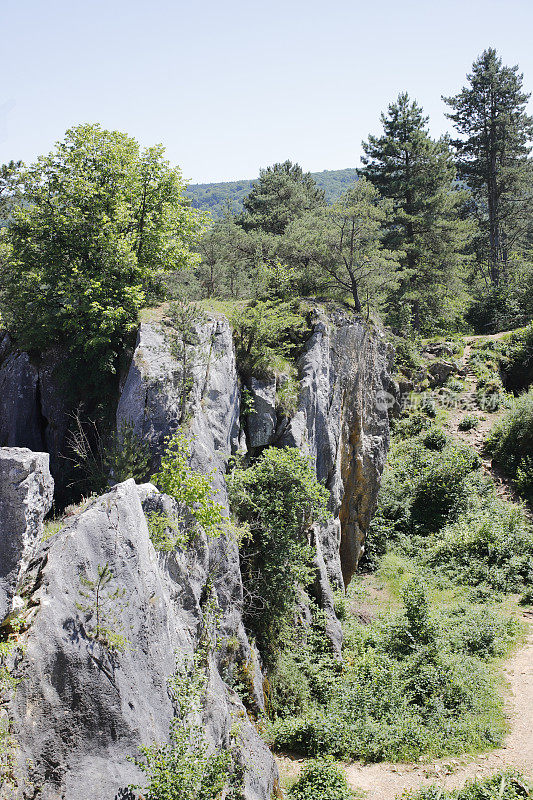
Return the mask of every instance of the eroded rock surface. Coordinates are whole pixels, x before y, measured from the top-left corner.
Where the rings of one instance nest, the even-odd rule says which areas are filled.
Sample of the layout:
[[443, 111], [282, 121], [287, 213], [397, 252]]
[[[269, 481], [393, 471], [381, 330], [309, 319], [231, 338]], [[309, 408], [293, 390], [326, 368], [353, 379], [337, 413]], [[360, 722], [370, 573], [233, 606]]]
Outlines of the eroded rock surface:
[[2, 619], [11, 611], [16, 594], [16, 587], [22, 572], [39, 542], [43, 532], [43, 519], [52, 506], [54, 484], [49, 471], [49, 457], [47, 453], [33, 452], [25, 448], [13, 447], [0, 449], [0, 618]]

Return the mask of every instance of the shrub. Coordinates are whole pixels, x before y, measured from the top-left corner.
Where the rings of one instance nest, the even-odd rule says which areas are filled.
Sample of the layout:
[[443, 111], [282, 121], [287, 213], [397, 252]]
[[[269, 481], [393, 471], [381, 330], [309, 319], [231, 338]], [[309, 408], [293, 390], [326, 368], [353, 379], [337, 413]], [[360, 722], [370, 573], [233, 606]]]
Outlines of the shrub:
[[132, 760], [145, 776], [145, 785], [128, 787], [145, 800], [200, 800], [217, 800], [222, 794], [230, 800], [238, 800], [242, 795], [242, 771], [231, 749], [216, 749], [211, 753], [206, 742], [203, 728], [198, 722], [206, 687], [205, 666], [199, 663], [203, 655], [200, 650], [191, 663], [178, 663], [175, 674], [169, 681], [169, 689], [176, 711], [170, 727], [169, 741], [164, 744], [155, 743], [140, 748], [141, 756]]
[[267, 448], [254, 464], [248, 468], [238, 467], [228, 476], [228, 490], [232, 509], [241, 521], [250, 523], [251, 537], [241, 544], [241, 563], [245, 593], [245, 618], [256, 636], [265, 657], [271, 657], [283, 623], [292, 612], [296, 599], [299, 585], [309, 584], [312, 550], [307, 541], [307, 530], [315, 520], [325, 518], [329, 492], [318, 483], [310, 461], [294, 448]]
[[460, 789], [453, 791], [449, 791], [437, 786], [430, 786], [417, 791], [406, 792], [401, 796], [403, 800], [532, 800], [533, 792], [530, 784], [519, 771], [510, 769], [503, 772], [499, 772], [487, 778], [473, 780], [468, 782]]
[[317, 759], [306, 764], [298, 780], [293, 784], [288, 793], [289, 797], [293, 800], [351, 800], [354, 796], [348, 785], [345, 775], [331, 760]]
[[511, 391], [518, 392], [528, 388], [533, 382], [533, 322], [522, 331], [514, 333], [502, 347], [504, 355], [501, 365], [503, 380], [507, 389]]
[[461, 515], [458, 520], [445, 527], [441, 533], [431, 544], [425, 556], [430, 564], [441, 569], [461, 582], [471, 585], [486, 584], [500, 591], [518, 591], [533, 577], [533, 531], [522, 509], [518, 506], [493, 497], [489, 499], [477, 499], [466, 512]]
[[222, 531], [228, 522], [223, 506], [215, 501], [209, 475], [193, 470], [190, 465], [190, 445], [184, 434], [178, 433], [168, 438], [166, 449], [158, 472], [152, 476], [151, 481], [163, 492], [173, 497], [176, 502], [175, 513], [175, 525], [180, 526], [189, 524], [189, 540], [201, 529], [209, 536], [218, 536]]
[[448, 442], [448, 438], [446, 434], [441, 428], [434, 426], [428, 430], [426, 434], [423, 436], [422, 441], [425, 447], [432, 450], [442, 451]]
[[[462, 637], [458, 617], [432, 619], [421, 584], [416, 581], [407, 584], [404, 591], [404, 612], [383, 625], [361, 626], [353, 618], [347, 623], [343, 672], [332, 685], [325, 702], [315, 704], [299, 716], [275, 720], [270, 729], [270, 738], [276, 749], [291, 750], [310, 756], [329, 755], [339, 758], [362, 758], [368, 760], [413, 760], [424, 754], [442, 755], [480, 749], [499, 743], [504, 733], [500, 703], [497, 698], [492, 672], [478, 655], [471, 653], [471, 640], [465, 633]], [[507, 648], [511, 632], [499, 630], [494, 632], [493, 642]]]
[[300, 311], [298, 302], [260, 301], [252, 301], [243, 308], [235, 311], [231, 319], [235, 338], [237, 362], [241, 371], [246, 375], [264, 375], [272, 372], [279, 363], [294, 360], [302, 346], [310, 334], [308, 323]]
[[85, 494], [100, 494], [113, 483], [117, 483], [132, 478], [141, 483], [148, 475], [150, 459], [150, 447], [148, 442], [142, 440], [135, 431], [133, 424], [126, 422], [106, 440], [101, 434], [96, 423], [90, 420], [83, 421], [79, 412], [73, 416], [73, 426], [67, 437], [67, 443], [71, 454], [70, 459], [73, 463], [75, 483]]
[[466, 414], [460, 421], [458, 425], [458, 429], [462, 431], [468, 431], [475, 428], [479, 426], [480, 421], [479, 417], [473, 414]]
[[470, 473], [479, 466], [480, 462], [476, 453], [470, 448], [455, 444], [450, 444], [430, 462], [416, 482], [414, 487], [411, 510], [411, 517], [414, 528], [422, 532], [434, 532], [445, 523], [451, 511], [465, 492], [465, 480]]
[[531, 455], [533, 451], [533, 388], [517, 399], [501, 421], [493, 427], [486, 442], [486, 452], [491, 455], [494, 463], [501, 467], [511, 478], [517, 480], [519, 489], [526, 497], [530, 495], [533, 478], [533, 472], [531, 464]]

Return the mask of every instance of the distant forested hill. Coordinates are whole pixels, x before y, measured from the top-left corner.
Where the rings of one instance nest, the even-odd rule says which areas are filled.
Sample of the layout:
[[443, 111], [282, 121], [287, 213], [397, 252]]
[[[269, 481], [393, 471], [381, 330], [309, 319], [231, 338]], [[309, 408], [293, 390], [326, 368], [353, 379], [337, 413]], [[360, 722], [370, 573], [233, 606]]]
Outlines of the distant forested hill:
[[[253, 180], [240, 180], [240, 181], [200, 184], [192, 184], [187, 187], [187, 193], [191, 199], [194, 207], [210, 211], [214, 218], [221, 217], [228, 203], [232, 211], [241, 211], [243, 198], [250, 192]], [[345, 191], [356, 178], [356, 168], [349, 168], [341, 170], [327, 170], [311, 174], [318, 185], [325, 190], [327, 203], [333, 202]]]

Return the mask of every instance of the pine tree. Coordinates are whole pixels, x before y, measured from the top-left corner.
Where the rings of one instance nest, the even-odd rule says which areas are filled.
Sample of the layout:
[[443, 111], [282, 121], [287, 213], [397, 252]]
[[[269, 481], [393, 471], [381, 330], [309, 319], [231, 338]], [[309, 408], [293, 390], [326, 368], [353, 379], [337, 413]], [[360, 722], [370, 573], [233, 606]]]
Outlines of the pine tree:
[[283, 234], [288, 224], [308, 211], [325, 204], [324, 191], [319, 189], [310, 173], [304, 173], [300, 166], [288, 160], [261, 170], [259, 179], [254, 183], [250, 192], [243, 202], [244, 211], [236, 220], [246, 231], [259, 230], [275, 235]]
[[399, 302], [407, 304], [412, 312], [416, 329], [424, 328], [439, 312], [451, 307], [461, 293], [461, 276], [469, 230], [469, 225], [460, 219], [459, 211], [465, 195], [458, 191], [455, 182], [455, 168], [449, 144], [445, 138], [436, 141], [431, 138], [427, 130], [428, 119], [416, 101], [412, 101], [407, 93], [401, 93], [396, 102], [389, 105], [387, 114], [382, 114], [383, 133], [380, 137], [370, 135], [367, 142], [363, 142], [364, 155], [362, 159], [364, 167], [359, 171], [378, 188], [382, 196], [393, 201], [393, 215], [385, 241], [386, 246], [392, 250], [402, 251], [399, 289], [390, 295], [389, 306], [397, 308]]
[[471, 73], [467, 77], [469, 84], [453, 97], [443, 98], [453, 111], [449, 116], [461, 138], [454, 141], [460, 177], [464, 179], [473, 193], [484, 236], [483, 260], [487, 262], [489, 280], [495, 287], [506, 280], [510, 250], [517, 233], [516, 220], [524, 215], [524, 206], [531, 204], [530, 193], [524, 190], [530, 177], [530, 141], [533, 136], [533, 118], [526, 114], [525, 107], [530, 95], [522, 91], [523, 75], [518, 73], [518, 66], [504, 67], [495, 49], [489, 48], [474, 62]]

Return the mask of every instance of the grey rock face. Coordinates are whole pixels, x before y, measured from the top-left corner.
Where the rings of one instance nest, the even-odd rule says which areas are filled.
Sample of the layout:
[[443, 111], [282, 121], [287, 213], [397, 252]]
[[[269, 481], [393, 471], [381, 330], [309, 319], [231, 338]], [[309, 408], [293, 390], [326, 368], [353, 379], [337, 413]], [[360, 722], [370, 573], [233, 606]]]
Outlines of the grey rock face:
[[8, 335], [0, 332], [0, 447], [26, 447], [36, 452], [44, 451], [50, 454], [50, 469], [56, 483], [56, 493], [64, 490], [64, 477], [66, 462], [64, 458], [66, 434], [72, 423], [73, 406], [66, 400], [64, 392], [58, 384], [55, 373], [56, 367], [64, 356], [58, 351], [50, 351], [39, 358], [38, 363], [31, 361], [27, 353], [17, 350], [11, 342]]
[[331, 492], [330, 509], [333, 519], [317, 531], [329, 578], [334, 585], [346, 585], [352, 577], [364, 549], [364, 538], [374, 512], [389, 441], [388, 403], [381, 401], [383, 397], [394, 399], [397, 390], [390, 378], [392, 352], [381, 333], [346, 315], [340, 314], [330, 321], [321, 317], [317, 319], [312, 336], [298, 366], [301, 377], [298, 409], [280, 443], [298, 447], [311, 455], [318, 477]]
[[24, 448], [0, 448], [0, 618], [4, 618], [12, 609], [16, 593], [16, 587], [24, 567], [28, 562], [43, 533], [43, 521], [52, 504], [54, 484], [49, 472], [49, 458], [47, 453], [33, 452]]
[[[25, 571], [23, 596], [29, 612], [21, 612], [27, 628], [24, 654], [17, 669], [21, 680], [10, 709], [18, 748], [17, 755], [20, 782], [41, 789], [41, 797], [52, 800], [109, 800], [130, 783], [142, 782], [142, 775], [126, 757], [138, 755], [139, 745], [167, 741], [173, 706], [167, 683], [175, 668], [175, 661], [192, 655], [206, 621], [203, 595], [212, 564], [206, 540], [201, 538], [196, 547], [158, 556], [151, 543], [137, 488], [131, 479], [94, 501], [37, 551]], [[223, 680], [216, 660], [217, 654], [214, 639], [209, 668], [208, 700], [204, 722], [209, 740], [215, 745], [229, 746], [232, 725], [240, 725], [240, 750], [243, 763], [247, 765], [246, 796], [252, 800], [269, 799], [277, 773], [272, 756], [249, 721], [241, 702]], [[113, 574], [108, 596], [118, 588], [125, 593], [106, 607], [105, 623], [128, 640], [123, 652], [115, 652], [94, 636], [94, 616], [83, 606], [92, 603], [86, 599], [82, 576], [94, 580], [98, 567], [107, 564]]]
[[[231, 330], [226, 320], [210, 318], [206, 325], [199, 326], [200, 349], [204, 355], [193, 369], [193, 386], [187, 400], [186, 411], [192, 419], [191, 432], [195, 439], [193, 446], [195, 463], [211, 470], [219, 468], [237, 442], [239, 434], [239, 414], [240, 400]], [[152, 468], [157, 469], [168, 436], [175, 432], [181, 422], [183, 378], [179, 363], [172, 357], [169, 340], [163, 326], [153, 323], [140, 325], [134, 356], [121, 393], [117, 410], [117, 429], [126, 422], [132, 424], [137, 434], [150, 442], [153, 455]], [[217, 488], [221, 488], [224, 482], [217, 478]]]
[[31, 363], [28, 355], [13, 348], [8, 335], [0, 332], [0, 447], [27, 447], [35, 451], [44, 450], [43, 432], [37, 409], [39, 378], [37, 368]]
[[277, 419], [276, 410], [276, 381], [275, 377], [269, 380], [261, 380], [251, 377], [248, 387], [251, 393], [253, 401], [253, 411], [246, 418], [246, 424], [248, 433], [249, 443], [252, 448], [264, 447], [269, 444], [275, 431]]

